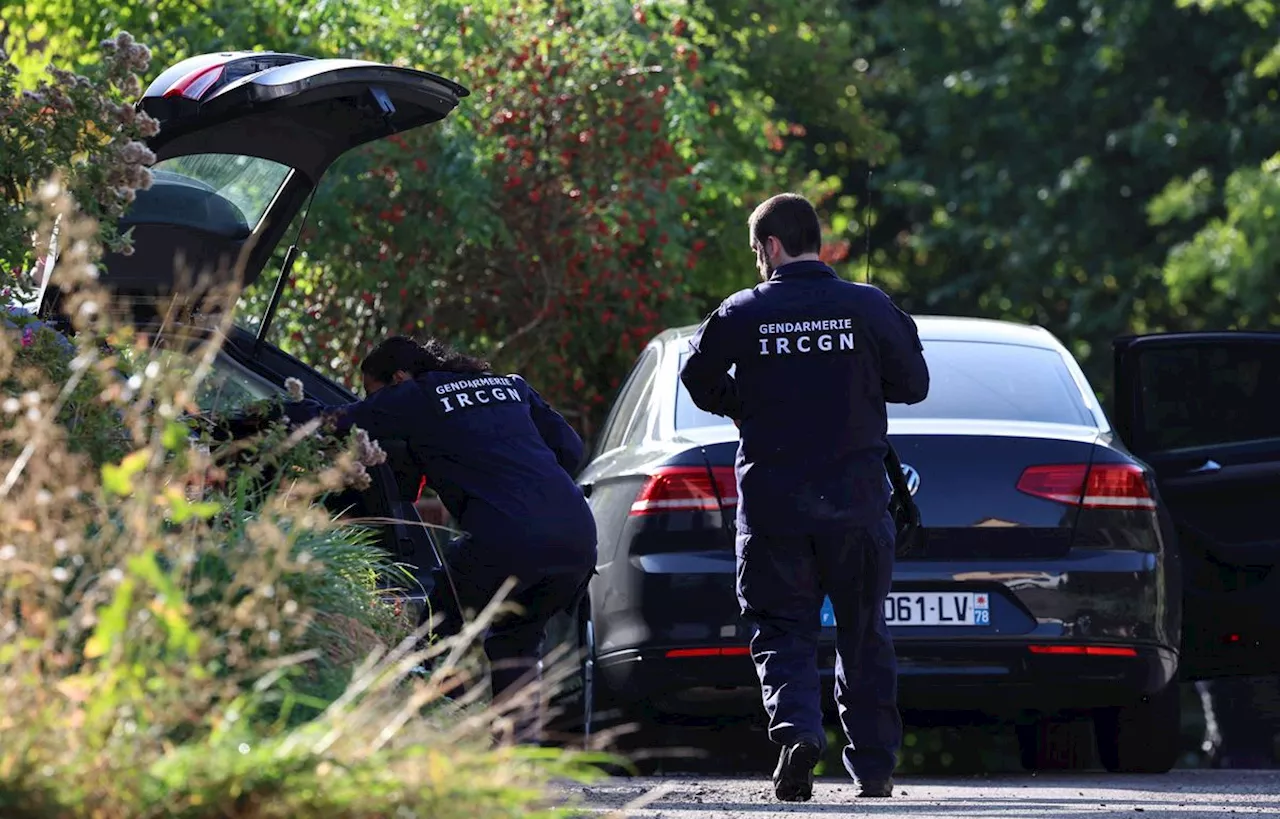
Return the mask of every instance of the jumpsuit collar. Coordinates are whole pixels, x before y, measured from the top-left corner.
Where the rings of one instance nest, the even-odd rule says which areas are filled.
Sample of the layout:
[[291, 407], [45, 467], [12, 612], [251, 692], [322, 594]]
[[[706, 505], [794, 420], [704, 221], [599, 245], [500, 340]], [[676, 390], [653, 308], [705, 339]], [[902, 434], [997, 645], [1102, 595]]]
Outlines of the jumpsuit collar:
[[795, 278], [817, 278], [825, 276], [834, 278], [838, 277], [833, 269], [821, 261], [806, 260], [789, 263], [773, 270], [768, 281], [774, 281]]

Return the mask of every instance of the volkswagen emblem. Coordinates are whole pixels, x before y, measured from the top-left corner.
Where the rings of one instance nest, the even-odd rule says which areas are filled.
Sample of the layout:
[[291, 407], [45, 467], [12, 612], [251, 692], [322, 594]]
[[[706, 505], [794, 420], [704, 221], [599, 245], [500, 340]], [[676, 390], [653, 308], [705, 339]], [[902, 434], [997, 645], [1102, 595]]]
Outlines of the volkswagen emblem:
[[909, 493], [913, 496], [916, 494], [920, 483], [920, 477], [916, 469], [909, 465], [904, 463], [901, 468], [904, 476]]

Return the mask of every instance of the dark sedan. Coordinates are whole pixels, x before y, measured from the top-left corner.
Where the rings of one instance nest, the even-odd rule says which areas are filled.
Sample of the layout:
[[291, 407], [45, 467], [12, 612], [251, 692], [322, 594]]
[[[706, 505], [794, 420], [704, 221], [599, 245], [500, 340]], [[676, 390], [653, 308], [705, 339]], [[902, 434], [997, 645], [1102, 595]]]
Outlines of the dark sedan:
[[[921, 317], [917, 321], [934, 382], [928, 399], [915, 406], [890, 405], [890, 442], [902, 462], [897, 494], [911, 493], [927, 535], [898, 560], [892, 594], [884, 607], [900, 657], [901, 708], [927, 716], [967, 711], [1016, 722], [1024, 764], [1035, 768], [1055, 754], [1049, 718], [1065, 714], [1092, 718], [1100, 760], [1112, 771], [1165, 771], [1174, 764], [1179, 748], [1179, 665], [1190, 676], [1245, 673], [1256, 664], [1276, 607], [1236, 597], [1234, 609], [1220, 596], [1198, 596], [1189, 582], [1186, 598], [1199, 619], [1185, 624], [1193, 644], [1183, 653], [1183, 569], [1178, 543], [1185, 519], [1160, 499], [1168, 476], [1174, 492], [1225, 469], [1211, 458], [1194, 477], [1154, 470], [1127, 449], [1071, 354], [1044, 329], [994, 321]], [[664, 332], [644, 350], [623, 387], [580, 481], [594, 509], [600, 533], [600, 572], [573, 631], [587, 657], [574, 702], [594, 729], [606, 713], [625, 720], [705, 713], [759, 713], [759, 692], [734, 591], [733, 512], [736, 491], [732, 466], [739, 436], [732, 423], [695, 408], [678, 380], [693, 326]], [[1158, 436], [1131, 407], [1144, 401], [1168, 414], [1178, 412], [1167, 366], [1144, 376], [1135, 362], [1139, 353], [1200, 353], [1213, 338], [1168, 336], [1118, 342], [1121, 429], [1143, 428], [1140, 441]], [[1273, 337], [1266, 344], [1229, 347], [1265, 358], [1280, 349]], [[832, 633], [827, 633], [821, 661], [829, 680], [833, 663]], [[1199, 450], [1184, 452], [1182, 460], [1207, 460]]]

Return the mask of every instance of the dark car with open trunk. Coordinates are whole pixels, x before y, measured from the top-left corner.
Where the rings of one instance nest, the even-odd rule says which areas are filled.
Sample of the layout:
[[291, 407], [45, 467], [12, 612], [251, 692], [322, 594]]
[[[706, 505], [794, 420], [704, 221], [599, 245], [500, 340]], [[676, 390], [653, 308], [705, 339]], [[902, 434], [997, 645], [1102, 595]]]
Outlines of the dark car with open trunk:
[[[290, 243], [277, 270], [268, 271], [291, 226], [304, 211], [325, 172], [340, 155], [369, 142], [440, 121], [452, 112], [469, 91], [454, 81], [427, 72], [358, 60], [324, 59], [270, 52], [227, 52], [195, 56], [166, 69], [147, 88], [137, 106], [160, 121], [160, 131], [147, 142], [156, 155], [151, 188], [140, 191], [119, 225], [133, 231], [135, 253], [108, 255], [102, 262], [100, 279], [138, 327], [156, 332], [159, 345], [170, 335], [174, 356], [216, 332], [217, 289], [231, 282], [247, 288], [266, 274], [277, 277], [263, 314], [235, 316], [200, 395], [202, 413], [231, 416], [246, 403], [284, 392], [286, 378], [298, 378], [308, 396], [331, 406], [356, 400], [352, 392], [266, 340], [298, 249]], [[405, 454], [390, 446], [388, 462], [370, 470], [374, 482], [368, 490], [341, 498], [352, 514], [390, 521], [377, 526], [383, 547], [417, 571], [419, 583], [395, 591], [421, 603], [431, 586], [438, 557], [430, 531], [422, 526], [412, 503], [419, 489], [417, 480], [395, 479]], [[56, 269], [51, 280], [43, 282], [38, 311], [55, 322], [65, 317]]]

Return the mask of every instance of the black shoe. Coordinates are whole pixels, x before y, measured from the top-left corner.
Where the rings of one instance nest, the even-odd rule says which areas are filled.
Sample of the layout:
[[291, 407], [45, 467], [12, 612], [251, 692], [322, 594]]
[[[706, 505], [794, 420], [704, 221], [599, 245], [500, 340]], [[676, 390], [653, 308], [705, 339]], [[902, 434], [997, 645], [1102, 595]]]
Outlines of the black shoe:
[[813, 771], [820, 758], [820, 749], [808, 739], [783, 748], [773, 776], [776, 797], [781, 801], [792, 802], [803, 802], [811, 799], [813, 790]]
[[893, 790], [893, 783], [891, 779], [884, 780], [860, 780], [861, 789], [858, 795], [861, 798], [887, 798], [892, 796]]

